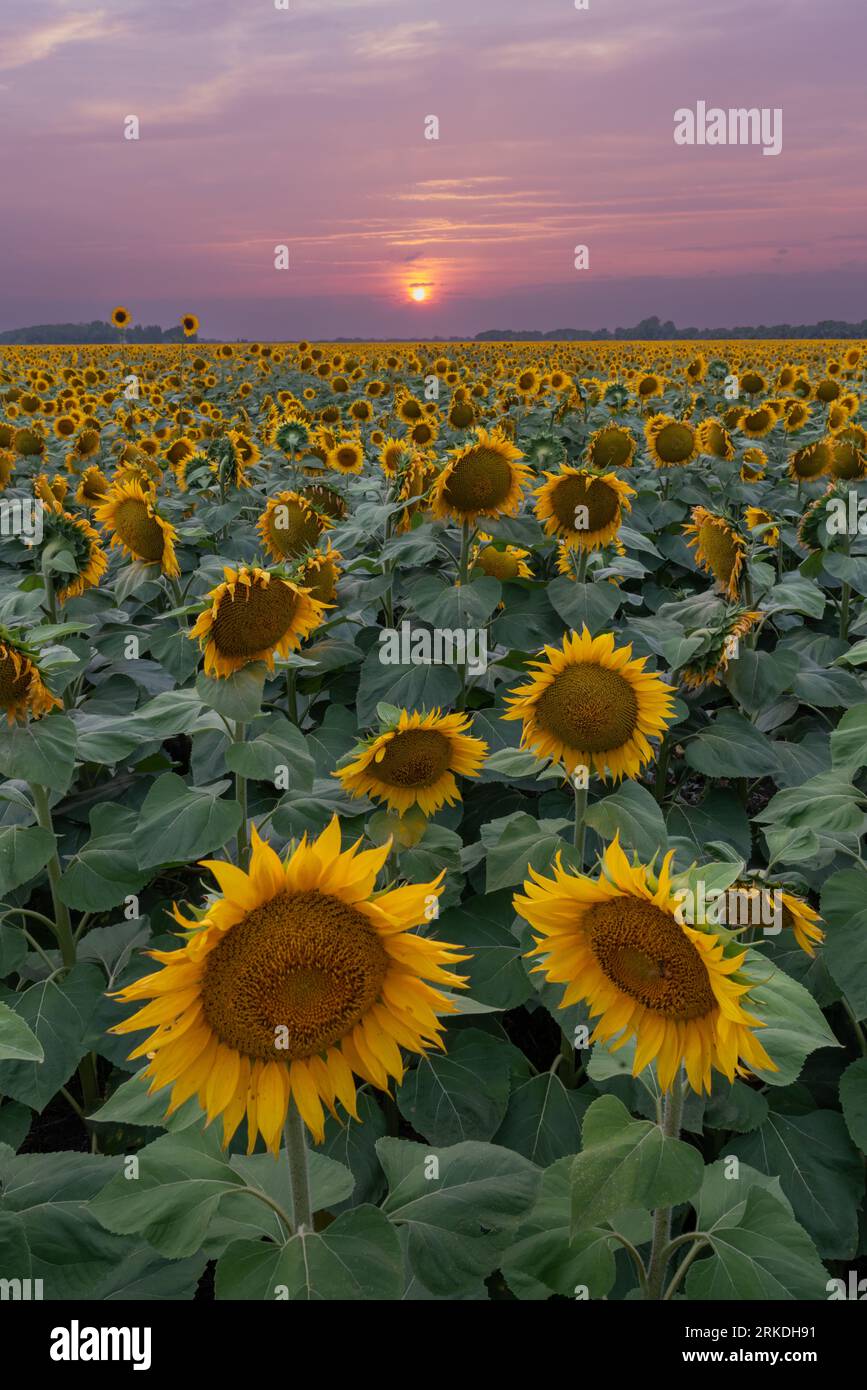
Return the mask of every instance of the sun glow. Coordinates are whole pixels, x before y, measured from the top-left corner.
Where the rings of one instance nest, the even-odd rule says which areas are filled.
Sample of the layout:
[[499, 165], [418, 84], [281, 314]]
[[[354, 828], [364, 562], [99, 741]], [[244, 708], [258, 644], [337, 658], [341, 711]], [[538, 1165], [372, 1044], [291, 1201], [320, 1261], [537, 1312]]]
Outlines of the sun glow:
[[426, 287], [422, 285], [416, 285], [411, 287], [410, 292], [411, 298], [416, 302], [424, 302], [427, 298], [428, 291]]

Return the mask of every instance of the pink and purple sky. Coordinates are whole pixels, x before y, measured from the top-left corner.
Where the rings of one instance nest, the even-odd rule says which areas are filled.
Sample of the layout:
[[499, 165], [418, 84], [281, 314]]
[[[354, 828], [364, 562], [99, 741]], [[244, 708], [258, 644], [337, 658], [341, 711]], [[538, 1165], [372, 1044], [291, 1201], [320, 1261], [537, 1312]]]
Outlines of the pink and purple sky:
[[[198, 312], [204, 337], [469, 336], [488, 328], [616, 327], [652, 314], [698, 327], [867, 317], [867, 197], [865, 193], [867, 0], [592, 0], [583, 12], [570, 0], [289, 0], [285, 11], [266, 0], [3, 0], [0, 16], [0, 188], [0, 327], [105, 318], [116, 303], [128, 305], [136, 322], [174, 324], [182, 312]], [[673, 112], [701, 100], [711, 106], [783, 108], [783, 151], [773, 159], [754, 147], [677, 147]], [[590, 271], [574, 270], [573, 247], [590, 246]], [[274, 270], [274, 247], [289, 245], [290, 270]], [[124, 140], [124, 119], [140, 120], [140, 140]], [[439, 117], [440, 140], [424, 139], [428, 115]], [[410, 289], [428, 286], [426, 303], [412, 303]]]

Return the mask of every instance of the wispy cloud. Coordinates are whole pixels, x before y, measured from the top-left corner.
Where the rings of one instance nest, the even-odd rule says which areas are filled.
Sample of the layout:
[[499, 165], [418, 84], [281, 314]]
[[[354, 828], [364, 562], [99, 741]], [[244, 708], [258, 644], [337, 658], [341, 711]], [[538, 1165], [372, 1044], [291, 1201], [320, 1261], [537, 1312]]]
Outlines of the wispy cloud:
[[438, 44], [441, 26], [436, 20], [397, 24], [388, 29], [364, 32], [356, 37], [352, 44], [355, 53], [362, 58], [373, 60], [409, 59], [431, 53]]
[[0, 70], [11, 70], [42, 61], [68, 45], [80, 42], [103, 40], [123, 33], [126, 28], [125, 22], [109, 17], [104, 9], [80, 11], [37, 25], [13, 36], [0, 44]]

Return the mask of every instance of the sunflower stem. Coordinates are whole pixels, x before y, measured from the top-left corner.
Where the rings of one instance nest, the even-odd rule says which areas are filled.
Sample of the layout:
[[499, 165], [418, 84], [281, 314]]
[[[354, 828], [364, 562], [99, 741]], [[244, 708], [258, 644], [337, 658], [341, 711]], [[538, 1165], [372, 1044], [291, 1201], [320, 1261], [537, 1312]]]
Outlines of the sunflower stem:
[[[575, 801], [574, 816], [574, 842], [577, 852], [578, 865], [579, 869], [583, 869], [584, 861], [585, 833], [586, 829], [585, 820], [588, 796], [588, 785], [579, 786], [573, 779], [574, 797]], [[582, 781], [586, 780], [582, 777]]]
[[[663, 1297], [664, 1281], [670, 1258], [671, 1221], [672, 1207], [656, 1207], [653, 1218], [653, 1231], [650, 1260], [648, 1269], [646, 1299], [659, 1302]], [[680, 1132], [684, 1098], [682, 1070], [679, 1066], [670, 1088], [665, 1095], [661, 1129], [665, 1138], [678, 1138]]]
[[[246, 777], [240, 771], [236, 771], [235, 776], [236, 799], [239, 803], [241, 808], [241, 820], [237, 834], [237, 854], [238, 866], [243, 869], [247, 868], [249, 859], [250, 845], [247, 818], [247, 792]], [[243, 744], [246, 740], [246, 725], [239, 721], [235, 721], [232, 740], [236, 744]]]
[[667, 786], [667, 777], [670, 758], [671, 748], [668, 738], [664, 737], [661, 744], [657, 763], [654, 794], [658, 804], [662, 804], [665, 798]]
[[290, 1099], [284, 1130], [284, 1139], [289, 1171], [292, 1206], [295, 1234], [299, 1234], [302, 1230], [313, 1232], [313, 1215], [309, 1177], [308, 1154], [304, 1122], [294, 1101]]

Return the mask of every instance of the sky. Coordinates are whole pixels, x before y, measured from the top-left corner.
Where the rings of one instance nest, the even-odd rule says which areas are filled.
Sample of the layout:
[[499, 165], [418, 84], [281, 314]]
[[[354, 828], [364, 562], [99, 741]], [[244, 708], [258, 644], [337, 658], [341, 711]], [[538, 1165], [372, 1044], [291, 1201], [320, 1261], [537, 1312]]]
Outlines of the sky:
[[[194, 311], [206, 338], [468, 337], [487, 329], [615, 328], [651, 315], [696, 327], [867, 318], [867, 87], [863, 78], [867, 9], [865, 0], [593, 0], [579, 11], [574, 0], [95, 0], [3, 0], [0, 9], [0, 328], [106, 318], [116, 303], [128, 306], [136, 323], [170, 325]], [[771, 158], [754, 145], [676, 145], [674, 112], [706, 106], [782, 109], [783, 152]], [[589, 269], [575, 269], [575, 246], [589, 248]], [[274, 267], [278, 246], [288, 247], [288, 270]], [[130, 115], [138, 119], [139, 139], [125, 139]]]

